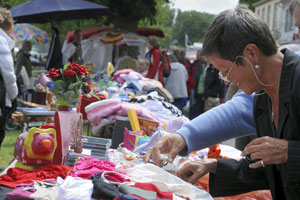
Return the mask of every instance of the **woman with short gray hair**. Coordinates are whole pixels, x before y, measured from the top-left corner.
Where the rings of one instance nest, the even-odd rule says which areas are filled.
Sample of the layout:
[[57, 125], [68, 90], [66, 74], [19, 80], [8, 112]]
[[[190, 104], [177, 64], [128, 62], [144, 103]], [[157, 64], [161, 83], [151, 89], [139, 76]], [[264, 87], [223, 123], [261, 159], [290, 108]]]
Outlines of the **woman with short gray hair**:
[[215, 18], [209, 27], [205, 36], [202, 52], [219, 71], [220, 78], [227, 82], [233, 82], [248, 95], [256, 93], [253, 112], [257, 131], [257, 138], [250, 142], [241, 154], [245, 157], [239, 161], [231, 159], [205, 159], [185, 164], [176, 174], [186, 181], [193, 183], [210, 171], [209, 191], [214, 196], [228, 196], [257, 190], [270, 189], [274, 200], [295, 199], [300, 199], [300, 123], [300, 92], [299, 88], [300, 80], [300, 57], [287, 49], [279, 51], [275, 41], [267, 25], [257, 16], [247, 8], [241, 6], [233, 10], [225, 10]]

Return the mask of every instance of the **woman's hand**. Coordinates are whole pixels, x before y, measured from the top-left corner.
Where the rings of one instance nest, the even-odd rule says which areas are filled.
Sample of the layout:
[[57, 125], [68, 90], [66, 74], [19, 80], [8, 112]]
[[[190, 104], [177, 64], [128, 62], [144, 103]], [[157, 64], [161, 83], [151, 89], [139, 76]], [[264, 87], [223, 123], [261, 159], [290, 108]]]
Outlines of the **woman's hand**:
[[279, 164], [284, 163], [287, 161], [288, 155], [288, 141], [286, 140], [274, 138], [266, 136], [266, 137], [257, 138], [250, 142], [245, 148], [242, 153], [243, 157], [244, 156], [250, 155], [251, 160], [255, 160], [259, 159], [260, 160], [252, 164], [248, 167], [252, 168], [254, 168], [265, 167], [262, 165], [273, 164]]
[[169, 153], [168, 158], [168, 162], [172, 163], [174, 159], [177, 155], [186, 145], [184, 138], [180, 135], [176, 133], [172, 133], [164, 136], [160, 138], [156, 144], [148, 150], [144, 159], [145, 162], [150, 162], [150, 158], [154, 161], [157, 166], [160, 166], [161, 162], [161, 159], [160, 154], [164, 154]]
[[176, 172], [176, 176], [177, 176], [182, 179], [189, 183], [194, 184], [196, 183], [198, 179], [205, 175], [209, 172], [215, 173], [217, 165], [217, 159], [203, 159], [196, 161], [192, 161], [187, 163], [181, 168]]

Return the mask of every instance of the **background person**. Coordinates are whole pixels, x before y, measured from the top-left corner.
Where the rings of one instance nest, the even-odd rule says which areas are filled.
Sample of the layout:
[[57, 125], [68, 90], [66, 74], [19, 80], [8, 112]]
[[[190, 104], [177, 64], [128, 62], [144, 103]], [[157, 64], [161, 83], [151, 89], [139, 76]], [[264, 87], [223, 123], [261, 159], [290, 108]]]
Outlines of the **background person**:
[[188, 78], [188, 75], [186, 71], [185, 66], [178, 62], [178, 61], [175, 55], [171, 54], [170, 56], [169, 54], [171, 68], [171, 72], [169, 76], [165, 79], [165, 87], [172, 95], [174, 99], [175, 100], [171, 103], [174, 105], [180, 110], [182, 111], [182, 108], [185, 106], [187, 97], [188, 97], [187, 92], [186, 82]]
[[73, 55], [68, 59], [69, 62], [73, 62], [81, 65], [85, 63], [84, 62], [82, 56], [82, 49], [81, 42], [83, 38], [83, 35], [81, 30], [78, 29], [74, 31], [74, 41], [73, 43], [75, 47]]
[[59, 32], [57, 28], [56, 27], [52, 27], [52, 34], [50, 46], [48, 51], [46, 65], [46, 69], [54, 68], [59, 69], [63, 67], [63, 60], [61, 44], [59, 38]]
[[[223, 81], [219, 79], [219, 70], [212, 64], [211, 64], [209, 60], [206, 60], [206, 64], [205, 68], [203, 72], [204, 84], [204, 112], [220, 104], [220, 101], [224, 99], [224, 83]], [[197, 88], [197, 92], [199, 92], [198, 89], [200, 88]]]
[[11, 50], [15, 47], [15, 43], [8, 34], [11, 34], [13, 29], [13, 20], [9, 11], [3, 8], [0, 8], [0, 71], [1, 77], [0, 79], [1, 83], [0, 88], [1, 95], [0, 93], [1, 98], [0, 103], [1, 103], [0, 132], [0, 147], [5, 137], [5, 130], [6, 116], [8, 108], [12, 106], [12, 101], [17, 97], [18, 91], [16, 81], [16, 77], [14, 71], [14, 65]]
[[[197, 59], [191, 65], [191, 73], [194, 83], [194, 87], [191, 92], [190, 98], [189, 117], [190, 120], [194, 119], [196, 117], [202, 113], [203, 113], [204, 109], [204, 100], [203, 99], [203, 104], [200, 105], [199, 106], [199, 101], [197, 104], [197, 95], [197, 91], [199, 87], [203, 86], [204, 89], [203, 73], [206, 64], [204, 60], [201, 55], [201, 50], [198, 50], [197, 53]], [[201, 105], [203, 105], [201, 110], [203, 111], [201, 112], [199, 112], [199, 107], [201, 107]], [[201, 96], [198, 100], [198, 102], [200, 98], [202, 100]], [[199, 93], [203, 93], [202, 91]]]
[[28, 75], [29, 78], [32, 77], [32, 67], [30, 57], [30, 52], [32, 48], [32, 42], [28, 40], [24, 40], [21, 48], [17, 54], [16, 63], [16, 75], [18, 76], [20, 73], [22, 66], [24, 66]]
[[155, 36], [149, 36], [147, 39], [147, 46], [149, 50], [146, 55], [146, 59], [150, 60], [149, 61], [149, 67], [148, 72], [146, 76], [146, 78], [154, 79], [160, 81], [163, 85], [163, 74], [162, 69], [160, 66], [161, 61], [161, 57], [160, 44], [157, 37]]

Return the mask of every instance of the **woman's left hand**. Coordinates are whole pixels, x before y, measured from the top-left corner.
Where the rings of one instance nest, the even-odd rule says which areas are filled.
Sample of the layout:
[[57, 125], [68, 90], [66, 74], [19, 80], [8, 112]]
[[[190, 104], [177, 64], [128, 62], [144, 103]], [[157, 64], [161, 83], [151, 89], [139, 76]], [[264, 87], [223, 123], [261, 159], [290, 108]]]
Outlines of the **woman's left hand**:
[[255, 160], [259, 159], [260, 160], [252, 164], [248, 167], [252, 168], [255, 168], [264, 167], [264, 165], [273, 164], [280, 164], [286, 162], [288, 157], [288, 141], [286, 140], [274, 138], [266, 136], [266, 137], [257, 138], [250, 142], [245, 148], [242, 153], [243, 157], [244, 156], [250, 155], [251, 160]]

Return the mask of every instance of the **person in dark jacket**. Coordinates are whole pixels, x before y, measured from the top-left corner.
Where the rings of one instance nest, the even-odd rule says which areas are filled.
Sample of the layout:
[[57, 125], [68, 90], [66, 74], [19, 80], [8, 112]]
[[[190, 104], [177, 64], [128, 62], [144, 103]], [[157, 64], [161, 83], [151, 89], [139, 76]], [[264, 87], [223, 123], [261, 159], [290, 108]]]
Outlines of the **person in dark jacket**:
[[[190, 72], [193, 79], [194, 84], [194, 88], [193, 88], [190, 96], [189, 119], [191, 120], [198, 116], [200, 114], [204, 112], [204, 94], [205, 93], [201, 92], [203, 95], [197, 94], [197, 90], [199, 86], [199, 80], [204, 77], [201, 77], [203, 71], [204, 71], [206, 63], [205, 62], [201, 55], [201, 50], [198, 50], [197, 53], [197, 59], [191, 65], [191, 67]], [[204, 84], [203, 80], [200, 84]]]
[[225, 99], [224, 98], [224, 86], [225, 86], [223, 81], [219, 79], [219, 70], [212, 64], [208, 62], [207, 63], [207, 64], [205, 72], [204, 91], [205, 102], [204, 105], [204, 112], [220, 104], [221, 100]]
[[197, 110], [197, 115], [199, 115], [213, 107], [214, 107], [220, 104], [220, 100], [224, 98], [224, 85], [223, 81], [219, 79], [219, 71], [211, 64], [209, 62], [205, 57], [202, 57], [201, 64], [195, 72], [194, 78], [196, 79], [195, 82], [195, 98]]
[[48, 56], [46, 64], [46, 69], [54, 68], [58, 69], [63, 67], [62, 62], [62, 57], [61, 46], [59, 38], [59, 32], [57, 28], [56, 27], [52, 27], [52, 38], [48, 53]]
[[16, 63], [16, 75], [18, 76], [20, 73], [22, 66], [24, 66], [27, 72], [29, 79], [32, 75], [32, 67], [30, 57], [30, 52], [32, 48], [32, 42], [28, 40], [24, 40], [22, 44], [22, 47], [17, 54]]

